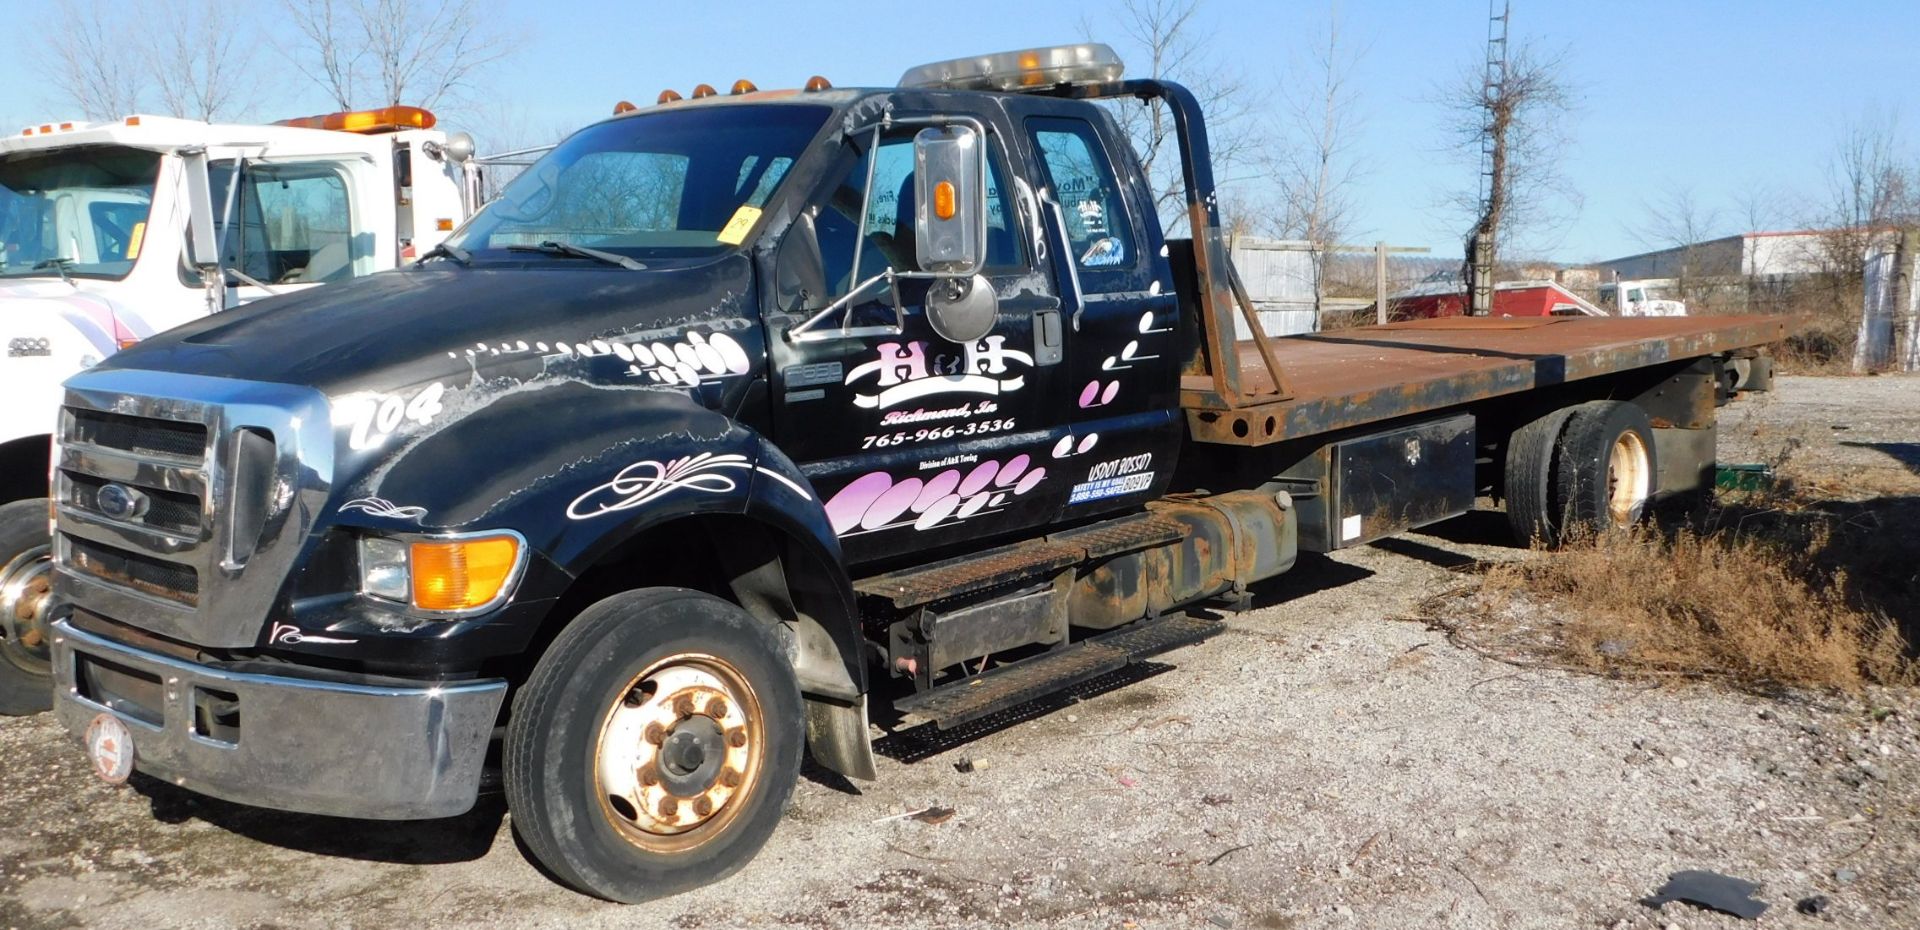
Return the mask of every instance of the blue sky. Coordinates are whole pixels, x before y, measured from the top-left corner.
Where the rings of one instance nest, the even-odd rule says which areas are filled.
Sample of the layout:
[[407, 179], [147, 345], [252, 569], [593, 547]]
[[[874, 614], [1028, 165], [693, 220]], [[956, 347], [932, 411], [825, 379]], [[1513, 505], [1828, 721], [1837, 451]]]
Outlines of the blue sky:
[[[1513, 0], [1513, 33], [1548, 49], [1567, 49], [1564, 75], [1582, 101], [1565, 126], [1569, 139], [1562, 171], [1585, 203], [1557, 232], [1529, 237], [1527, 251], [1569, 261], [1606, 258], [1649, 248], [1644, 206], [1676, 188], [1690, 188], [1729, 233], [1746, 227], [1749, 202], [1767, 209], [1762, 225], [1786, 228], [1804, 223], [1825, 199], [1825, 164], [1844, 124], [1870, 108], [1894, 112], [1916, 94], [1908, 77], [1920, 26], [1920, 2], [1556, 2]], [[817, 72], [841, 86], [890, 84], [912, 63], [967, 54], [1079, 39], [1084, 19], [1097, 37], [1121, 45], [1113, 11], [1120, 3], [960, 0], [945, 3], [807, 2], [658, 3], [641, 0], [498, 0], [517, 37], [518, 53], [483, 76], [489, 95], [444, 120], [473, 128], [490, 151], [488, 132], [509, 143], [599, 119], [621, 98], [646, 103], [662, 88], [752, 78], [760, 87], [795, 86]], [[1404, 3], [1347, 0], [1339, 5], [1345, 32], [1364, 52], [1351, 74], [1364, 122], [1354, 144], [1368, 169], [1357, 185], [1353, 239], [1430, 246], [1437, 255], [1455, 255], [1466, 220], [1443, 205], [1447, 192], [1472, 183], [1474, 167], [1448, 153], [1434, 97], [1439, 83], [1481, 57], [1486, 27], [1485, 0]], [[1258, 104], [1268, 103], [1329, 15], [1325, 1], [1203, 0], [1197, 28], [1211, 33], [1217, 62], [1238, 69]], [[11, 42], [0, 40], [0, 127], [62, 117], [55, 90], [25, 52], [35, 37], [19, 29]], [[270, 73], [260, 116], [272, 118], [329, 110], [325, 96], [303, 89], [297, 72]], [[54, 22], [55, 0], [8, 0], [12, 23]], [[1920, 111], [1901, 125], [1903, 149], [1915, 154]]]

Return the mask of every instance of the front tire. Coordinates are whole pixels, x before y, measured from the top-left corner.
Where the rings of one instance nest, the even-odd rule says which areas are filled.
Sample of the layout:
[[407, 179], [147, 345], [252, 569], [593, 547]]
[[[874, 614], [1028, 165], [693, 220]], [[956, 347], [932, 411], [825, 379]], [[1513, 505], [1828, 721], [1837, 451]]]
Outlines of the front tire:
[[53, 689], [46, 621], [51, 598], [52, 567], [47, 517], [48, 500], [37, 498], [0, 505], [0, 715], [17, 716], [37, 713], [51, 709]]
[[798, 776], [804, 739], [803, 704], [794, 672], [775, 630], [725, 600], [683, 588], [653, 588], [614, 595], [587, 608], [557, 637], [516, 697], [505, 743], [506, 793], [514, 825], [532, 855], [559, 879], [588, 894], [630, 904], [664, 896], [723, 879], [751, 861], [776, 827]]

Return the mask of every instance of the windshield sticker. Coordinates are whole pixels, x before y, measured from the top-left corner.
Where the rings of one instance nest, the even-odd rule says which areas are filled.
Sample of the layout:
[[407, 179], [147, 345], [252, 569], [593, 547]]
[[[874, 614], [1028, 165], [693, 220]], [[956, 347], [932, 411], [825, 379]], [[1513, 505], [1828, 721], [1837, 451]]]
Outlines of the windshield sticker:
[[401, 506], [383, 498], [375, 496], [368, 496], [347, 501], [338, 508], [339, 512], [358, 511], [374, 516], [413, 521], [417, 522], [427, 514], [427, 508], [416, 506]]
[[1125, 259], [1125, 247], [1119, 238], [1106, 236], [1094, 241], [1081, 256], [1080, 263], [1082, 267], [1093, 268], [1102, 268], [1120, 266]]
[[740, 245], [763, 212], [761, 208], [749, 205], [742, 205], [735, 212], [729, 221], [719, 232], [716, 237], [719, 242], [730, 245]]
[[1030, 468], [1031, 458], [1022, 453], [1003, 463], [997, 459], [980, 462], [966, 470], [951, 467], [929, 478], [910, 477], [898, 479], [886, 472], [872, 472], [857, 478], [829, 499], [825, 510], [836, 535], [846, 536], [911, 526], [915, 531], [924, 531], [1000, 512], [1016, 498], [1031, 493], [1046, 480], [1045, 468]]
[[376, 448], [407, 423], [426, 425], [444, 410], [442, 398], [446, 389], [442, 383], [434, 382], [414, 394], [362, 394], [343, 398], [334, 409], [335, 425], [350, 424], [349, 445], [352, 450], [361, 451]]
[[859, 386], [872, 389], [871, 393], [855, 390], [854, 403], [862, 408], [881, 409], [931, 396], [954, 393], [997, 395], [1024, 387], [1024, 372], [1017, 372], [1013, 366], [1033, 367], [1032, 355], [1004, 347], [1006, 336], [990, 336], [963, 347], [962, 354], [943, 353], [928, 357], [928, 342], [918, 341], [905, 343], [885, 342], [876, 347], [878, 358], [849, 370], [844, 383], [850, 387], [871, 376], [873, 383]]

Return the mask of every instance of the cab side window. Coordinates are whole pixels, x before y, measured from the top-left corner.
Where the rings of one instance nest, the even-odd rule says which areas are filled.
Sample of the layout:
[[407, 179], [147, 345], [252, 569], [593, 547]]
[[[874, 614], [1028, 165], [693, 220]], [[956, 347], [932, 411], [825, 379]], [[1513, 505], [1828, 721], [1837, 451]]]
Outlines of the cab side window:
[[1055, 200], [1060, 204], [1064, 216], [1068, 241], [1079, 270], [1093, 271], [1130, 267], [1137, 261], [1137, 245], [1123, 197], [1110, 162], [1092, 125], [1082, 120], [1063, 118], [1032, 118], [1027, 123], [1047, 173]]
[[[889, 269], [906, 272], [916, 269], [914, 161], [911, 132], [883, 137], [877, 152], [864, 152], [853, 162], [829, 196], [815, 220], [829, 287], [835, 296], [846, 294], [852, 287]], [[1008, 191], [999, 153], [990, 145], [986, 199], [988, 207], [986, 273], [1019, 271], [1028, 265]], [[860, 247], [860, 269], [851, 267], [860, 222], [859, 211], [863, 200], [867, 202], [865, 242]], [[873, 198], [864, 198], [871, 160]]]
[[[216, 233], [224, 245], [223, 264], [267, 285], [336, 282], [355, 276], [355, 245], [346, 180], [335, 167], [324, 165], [248, 164], [240, 173], [241, 182], [232, 211], [232, 223]], [[215, 215], [226, 209], [229, 186], [233, 185], [234, 165], [213, 165], [210, 174]]]

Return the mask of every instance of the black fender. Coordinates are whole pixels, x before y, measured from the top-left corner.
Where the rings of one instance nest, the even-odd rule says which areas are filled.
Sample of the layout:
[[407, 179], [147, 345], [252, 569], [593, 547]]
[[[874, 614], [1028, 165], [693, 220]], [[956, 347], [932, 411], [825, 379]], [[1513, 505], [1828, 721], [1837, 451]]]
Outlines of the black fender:
[[631, 541], [705, 518], [723, 515], [760, 526], [785, 544], [780, 561], [789, 578], [802, 571], [808, 596], [806, 614], [828, 633], [840, 663], [837, 675], [814, 669], [809, 688], [849, 702], [866, 690], [857, 610], [837, 538], [818, 495], [794, 463], [764, 436], [701, 403], [686, 391], [598, 386], [571, 380], [547, 380], [502, 385], [492, 398], [378, 461], [333, 495], [335, 525], [394, 532], [433, 534], [509, 529], [523, 535], [533, 556], [512, 602], [489, 616], [434, 627], [442, 652], [470, 634], [477, 651], [492, 656], [526, 649], [548, 611], [576, 580]]

